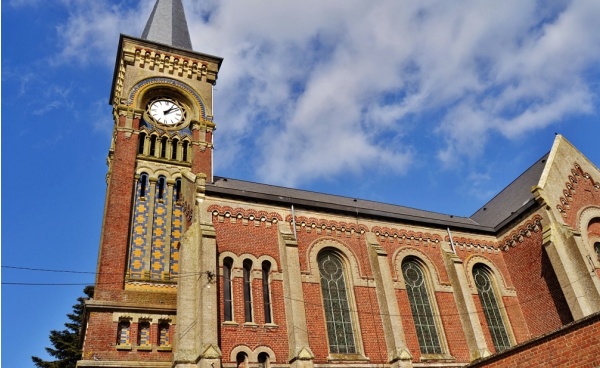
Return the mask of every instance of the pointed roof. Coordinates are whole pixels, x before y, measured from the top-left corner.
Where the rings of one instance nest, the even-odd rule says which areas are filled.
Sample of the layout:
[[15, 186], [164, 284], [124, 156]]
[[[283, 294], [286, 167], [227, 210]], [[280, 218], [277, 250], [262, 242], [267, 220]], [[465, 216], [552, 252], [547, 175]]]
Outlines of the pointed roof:
[[192, 50], [192, 46], [183, 6], [181, 0], [157, 0], [142, 34], [140, 38], [188, 50]]

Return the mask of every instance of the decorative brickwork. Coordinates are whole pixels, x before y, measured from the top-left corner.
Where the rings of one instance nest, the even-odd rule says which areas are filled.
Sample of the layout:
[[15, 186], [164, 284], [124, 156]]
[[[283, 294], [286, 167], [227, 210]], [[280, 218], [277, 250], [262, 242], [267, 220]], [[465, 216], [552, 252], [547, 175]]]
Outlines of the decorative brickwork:
[[594, 180], [591, 175], [583, 171], [580, 165], [575, 163], [568, 178], [563, 191], [563, 196], [560, 197], [560, 203], [555, 206], [568, 224], [575, 228], [577, 219], [576, 218], [578, 212], [583, 206], [591, 204], [600, 205], [600, 183]]
[[514, 247], [518, 244], [524, 242], [526, 238], [530, 238], [533, 234], [541, 231], [542, 227], [541, 223], [542, 219], [541, 215], [536, 215], [525, 223], [526, 224], [521, 225], [516, 229], [512, 231], [509, 235], [504, 237], [499, 242], [501, 250], [507, 251], [510, 247]]

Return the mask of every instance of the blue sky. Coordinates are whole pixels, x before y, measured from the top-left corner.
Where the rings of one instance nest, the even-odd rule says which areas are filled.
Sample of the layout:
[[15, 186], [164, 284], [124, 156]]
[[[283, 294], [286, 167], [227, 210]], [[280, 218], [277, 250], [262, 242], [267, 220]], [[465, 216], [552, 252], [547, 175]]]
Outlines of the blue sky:
[[[224, 57], [215, 93], [215, 175], [386, 202], [468, 217], [550, 149], [555, 133], [561, 133], [596, 164], [600, 163], [599, 83], [600, 33], [596, 31], [600, 12], [599, 1], [502, 1], [305, 1], [301, 2], [184, 0], [194, 50]], [[106, 163], [113, 120], [108, 99], [119, 32], [139, 37], [155, 0], [2, 0], [2, 364], [8, 367], [31, 367], [30, 355], [44, 356], [50, 329], [60, 329], [85, 283], [93, 282], [104, 203]], [[7, 266], [85, 272], [74, 273], [15, 270]], [[82, 285], [60, 286], [10, 285], [5, 283], [69, 283]]]

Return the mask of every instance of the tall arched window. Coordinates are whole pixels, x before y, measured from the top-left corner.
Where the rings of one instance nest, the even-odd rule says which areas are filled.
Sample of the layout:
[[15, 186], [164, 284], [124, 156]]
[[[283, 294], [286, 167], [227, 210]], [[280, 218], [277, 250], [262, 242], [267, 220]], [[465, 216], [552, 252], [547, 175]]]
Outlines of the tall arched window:
[[176, 138], [175, 137], [172, 141], [171, 159], [176, 160], [178, 156], [177, 153], [179, 140]]
[[263, 297], [263, 303], [264, 311], [265, 323], [272, 323], [271, 308], [270, 285], [270, 279], [269, 281], [271, 265], [269, 261], [263, 261], [262, 266], [262, 275]]
[[402, 262], [402, 272], [406, 286], [412, 314], [416, 330], [421, 353], [424, 354], [441, 354], [442, 350], [438, 332], [427, 286], [427, 281], [422, 267], [417, 260], [409, 258]]
[[595, 242], [594, 244], [594, 248], [598, 261], [600, 261], [600, 242]]
[[244, 304], [245, 318], [245, 322], [253, 322], [252, 304], [251, 279], [252, 261], [246, 259], [243, 263], [243, 286]]
[[357, 353], [347, 291], [344, 269], [341, 259], [337, 256], [331, 253], [322, 253], [318, 258], [318, 264], [320, 273], [321, 285], [324, 306], [330, 352], [334, 354], [355, 354]]
[[262, 352], [258, 354], [258, 367], [261, 368], [269, 368], [270, 359], [269, 355], [265, 352]]
[[161, 140], [161, 150], [160, 157], [163, 158], [167, 158], [167, 154], [168, 138], [166, 137], [162, 137]]
[[232, 310], [233, 312], [232, 303], [232, 270], [233, 260], [229, 257], [224, 259], [223, 264], [223, 291], [224, 313], [224, 321], [232, 321], [233, 319]]
[[510, 347], [510, 341], [501, 312], [499, 306], [497, 297], [494, 288], [491, 271], [481, 264], [473, 266], [473, 278], [476, 286], [483, 310], [490, 332], [496, 352], [500, 352]]
[[163, 321], [159, 323], [158, 328], [158, 340], [157, 342], [159, 347], [169, 347], [170, 345], [170, 331], [169, 324], [167, 321]]

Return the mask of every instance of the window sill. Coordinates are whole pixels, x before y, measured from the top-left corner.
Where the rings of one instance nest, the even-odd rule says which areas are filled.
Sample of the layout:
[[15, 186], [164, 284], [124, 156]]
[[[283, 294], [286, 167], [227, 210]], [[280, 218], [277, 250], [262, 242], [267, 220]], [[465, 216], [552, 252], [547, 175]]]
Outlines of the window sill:
[[456, 359], [452, 356], [448, 354], [421, 354], [420, 361], [425, 362], [436, 362], [451, 363], [456, 361]]
[[262, 326], [268, 329], [277, 329], [280, 327], [276, 324], [272, 323], [267, 323]]
[[152, 350], [152, 346], [148, 345], [149, 346], [139, 346], [137, 347], [137, 351], [150, 351]]
[[129, 344], [118, 344], [120, 345], [116, 345], [116, 349], [119, 350], [132, 350], [132, 346]]
[[164, 352], [168, 352], [172, 351], [172, 347], [170, 346], [159, 346], [157, 349], [157, 351], [162, 352], [160, 351]]
[[222, 322], [223, 327], [224, 326], [233, 327], [237, 327], [240, 325], [237, 322], [233, 321], [226, 321]]
[[370, 359], [360, 354], [330, 354], [326, 359], [330, 362], [344, 361], [345, 362], [361, 362], [370, 361]]
[[254, 328], [258, 328], [259, 326], [259, 325], [253, 322], [245, 322], [243, 325], [243, 327]]

